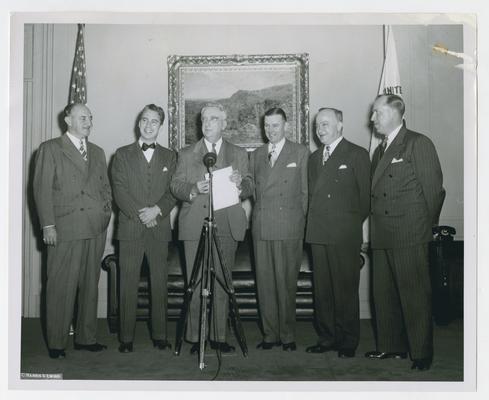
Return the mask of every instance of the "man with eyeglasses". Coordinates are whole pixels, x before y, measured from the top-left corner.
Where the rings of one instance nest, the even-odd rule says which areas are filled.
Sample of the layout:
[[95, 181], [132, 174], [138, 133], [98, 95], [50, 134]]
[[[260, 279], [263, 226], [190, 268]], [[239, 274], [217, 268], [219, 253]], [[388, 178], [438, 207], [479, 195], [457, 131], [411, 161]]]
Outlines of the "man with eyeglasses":
[[151, 294], [151, 335], [154, 347], [160, 350], [172, 348], [167, 339], [167, 316], [168, 242], [172, 240], [170, 221], [170, 213], [176, 202], [170, 191], [170, 182], [176, 166], [176, 153], [159, 145], [156, 141], [165, 117], [163, 109], [157, 105], [149, 104], [144, 107], [138, 118], [138, 128], [140, 136], [136, 142], [118, 149], [114, 157], [111, 172], [114, 198], [119, 210], [115, 237], [119, 242], [120, 294], [120, 341], [119, 352], [124, 353], [132, 352], [136, 323], [137, 298], [141, 266], [145, 255], [149, 267]]
[[[201, 116], [203, 137], [197, 142], [183, 149], [179, 153], [177, 168], [171, 183], [172, 192], [182, 203], [179, 215], [179, 239], [184, 241], [187, 279], [190, 279], [204, 220], [208, 215], [209, 191], [209, 181], [204, 178], [207, 170], [202, 160], [207, 153], [212, 152], [216, 154], [215, 170], [231, 166], [233, 171], [229, 178], [236, 186], [243, 200], [252, 194], [252, 181], [250, 172], [247, 151], [223, 139], [222, 134], [226, 126], [226, 112], [223, 106], [217, 103], [208, 103], [201, 109]], [[241, 203], [215, 211], [214, 217], [217, 227], [217, 233], [227, 268], [231, 272], [234, 266], [237, 241], [243, 241], [247, 227], [247, 219]], [[233, 353], [235, 348], [227, 343], [228, 295], [217, 281], [214, 288], [214, 297], [210, 330], [211, 347], [223, 353]], [[200, 287], [192, 297], [188, 318], [186, 340], [192, 343], [191, 354], [198, 354], [199, 346]], [[214, 259], [216, 263], [216, 275], [220, 274], [219, 258], [214, 250]]]

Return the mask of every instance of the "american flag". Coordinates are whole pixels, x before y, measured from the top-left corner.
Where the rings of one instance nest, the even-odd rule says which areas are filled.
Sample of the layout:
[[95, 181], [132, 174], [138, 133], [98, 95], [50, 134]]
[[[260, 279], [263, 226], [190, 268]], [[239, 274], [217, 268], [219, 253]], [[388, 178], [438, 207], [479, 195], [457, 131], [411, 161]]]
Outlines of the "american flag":
[[70, 86], [69, 101], [70, 104], [75, 103], [81, 103], [86, 104], [87, 100], [86, 70], [85, 48], [84, 43], [84, 24], [78, 24], [78, 31], [76, 43], [76, 47], [71, 78]]

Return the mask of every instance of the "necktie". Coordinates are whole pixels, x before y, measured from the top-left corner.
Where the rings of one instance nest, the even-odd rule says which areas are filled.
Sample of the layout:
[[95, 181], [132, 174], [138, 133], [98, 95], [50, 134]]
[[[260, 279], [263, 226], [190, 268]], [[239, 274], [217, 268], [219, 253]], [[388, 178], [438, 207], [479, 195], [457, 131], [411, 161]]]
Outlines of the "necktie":
[[141, 147], [143, 151], [145, 151], [150, 148], [153, 149], [155, 149], [155, 143], [152, 143], [148, 145], [147, 143], [143, 143]]
[[326, 162], [330, 157], [331, 156], [330, 151], [330, 147], [329, 145], [325, 147], [325, 150], [323, 154], [323, 166]]
[[270, 166], [273, 167], [275, 163], [276, 159], [276, 145], [274, 144], [272, 144], [272, 149], [268, 154], [268, 158]]
[[81, 155], [85, 162], [86, 161], [88, 160], [87, 153], [86, 148], [85, 150], [84, 140], [82, 139], [80, 139], [80, 145], [79, 150]]
[[384, 137], [384, 138], [380, 145], [379, 152], [379, 161], [382, 158], [385, 152], [387, 144], [387, 137]]
[[213, 152], [217, 155], [216, 143], [212, 143], [212, 152]]

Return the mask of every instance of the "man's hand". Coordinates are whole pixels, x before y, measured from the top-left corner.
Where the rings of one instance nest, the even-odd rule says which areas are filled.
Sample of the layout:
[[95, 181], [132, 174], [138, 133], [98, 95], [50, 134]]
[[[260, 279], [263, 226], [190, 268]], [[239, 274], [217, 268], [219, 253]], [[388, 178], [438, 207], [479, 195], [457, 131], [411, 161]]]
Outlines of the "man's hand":
[[150, 207], [146, 207], [139, 210], [139, 218], [143, 224], [147, 224], [152, 221], [155, 220], [160, 213], [161, 211], [159, 207], [155, 205], [156, 206]]
[[55, 226], [51, 226], [47, 227], [43, 227], [43, 241], [46, 245], [51, 246], [56, 246], [57, 242], [57, 232]]
[[209, 192], [209, 182], [208, 180], [204, 180], [196, 183], [194, 189], [196, 189], [196, 192], [201, 194], [205, 194]]
[[145, 224], [146, 227], [148, 228], [152, 228], [157, 226], [157, 222], [156, 219], [153, 220]]
[[237, 188], [240, 189], [241, 185], [242, 179], [240, 172], [237, 170], [233, 170], [232, 174], [230, 176], [230, 180], [235, 183]]

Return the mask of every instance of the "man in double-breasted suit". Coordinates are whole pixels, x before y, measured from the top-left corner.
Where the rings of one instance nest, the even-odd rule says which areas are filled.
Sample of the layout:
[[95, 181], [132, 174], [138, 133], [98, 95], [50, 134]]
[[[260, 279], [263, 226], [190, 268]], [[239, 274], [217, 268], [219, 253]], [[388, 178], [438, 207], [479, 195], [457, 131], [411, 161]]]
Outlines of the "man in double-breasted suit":
[[[209, 198], [209, 182], [205, 178], [207, 170], [203, 162], [204, 155], [212, 151], [218, 156], [214, 169], [232, 166], [233, 171], [230, 179], [237, 187], [243, 200], [252, 194], [252, 183], [247, 152], [222, 138], [222, 132], [226, 126], [226, 113], [221, 104], [212, 103], [203, 107], [201, 114], [203, 138], [197, 142], [183, 149], [179, 153], [177, 168], [171, 183], [172, 192], [182, 203], [179, 215], [179, 239], [184, 241], [187, 275], [187, 279], [190, 279], [204, 220], [208, 216]], [[214, 215], [218, 236], [227, 268], [231, 272], [234, 265], [237, 242], [243, 240], [247, 226], [245, 211], [239, 203], [216, 211]], [[228, 314], [228, 295], [216, 281], [210, 329], [211, 347], [225, 353], [233, 352], [235, 348], [226, 342], [226, 325]], [[197, 287], [192, 298], [188, 320], [186, 339], [192, 343], [191, 353], [196, 354], [199, 350], [199, 341], [200, 291]], [[214, 248], [214, 259], [216, 263], [216, 275], [220, 274], [219, 258]]]
[[353, 357], [359, 342], [359, 308], [360, 250], [362, 242], [362, 224], [369, 212], [370, 183], [370, 160], [366, 150], [346, 140], [343, 136], [343, 115], [341, 111], [333, 108], [324, 108], [319, 110], [316, 119], [316, 133], [322, 144], [311, 156], [309, 162], [309, 191], [310, 197], [306, 233], [306, 241], [312, 244], [315, 314], [319, 336], [318, 343], [305, 349], [311, 353], [321, 353], [337, 349], [340, 358]]
[[172, 240], [170, 221], [170, 213], [176, 202], [170, 191], [170, 182], [176, 166], [176, 154], [155, 142], [164, 120], [164, 112], [162, 108], [153, 104], [149, 104], [143, 108], [138, 118], [139, 138], [136, 142], [118, 149], [113, 160], [111, 175], [115, 202], [119, 208], [119, 221], [115, 237], [119, 242], [120, 290], [120, 342], [119, 351], [125, 353], [133, 351], [133, 340], [136, 323], [137, 295], [142, 261], [145, 254], [149, 265], [151, 292], [151, 333], [154, 346], [161, 350], [171, 347], [167, 339], [166, 321], [167, 317], [167, 288], [168, 270], [167, 266], [168, 242]]
[[257, 347], [266, 350], [281, 344], [285, 351], [296, 351], [295, 334], [297, 280], [302, 259], [305, 218], [307, 210], [308, 193], [307, 182], [307, 167], [309, 152], [305, 146], [290, 141], [285, 138], [286, 126], [286, 113], [280, 108], [272, 108], [265, 113], [264, 120], [265, 133], [269, 142], [253, 152], [251, 158], [251, 166], [255, 187], [252, 228], [256, 267], [256, 278], [258, 301], [264, 338]]
[[366, 357], [379, 359], [392, 358], [406, 358], [408, 350], [413, 361], [412, 369], [428, 370], [432, 364], [433, 348], [431, 304], [431, 291], [428, 260], [428, 242], [432, 240], [432, 227], [437, 224], [445, 194], [442, 184], [443, 178], [439, 160], [433, 143], [426, 136], [406, 129], [403, 119], [405, 108], [402, 98], [395, 95], [381, 95], [374, 102], [371, 119], [377, 132], [385, 138], [375, 151], [372, 163], [370, 238], [373, 255], [373, 290], [377, 331], [377, 350], [366, 353]]
[[108, 179], [105, 155], [102, 149], [86, 140], [92, 128], [92, 114], [85, 105], [76, 103], [66, 107], [64, 111], [67, 132], [60, 137], [42, 143], [37, 154], [33, 184], [35, 201], [43, 234], [43, 240], [47, 248], [46, 324], [49, 353], [51, 358], [64, 358], [70, 326], [72, 320], [76, 294], [78, 290], [78, 307], [74, 348], [78, 350], [101, 351], [107, 347], [96, 342], [98, 285], [100, 273], [100, 262], [105, 246], [106, 230], [111, 214], [111, 192]]

